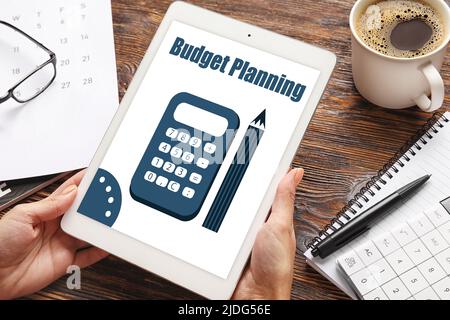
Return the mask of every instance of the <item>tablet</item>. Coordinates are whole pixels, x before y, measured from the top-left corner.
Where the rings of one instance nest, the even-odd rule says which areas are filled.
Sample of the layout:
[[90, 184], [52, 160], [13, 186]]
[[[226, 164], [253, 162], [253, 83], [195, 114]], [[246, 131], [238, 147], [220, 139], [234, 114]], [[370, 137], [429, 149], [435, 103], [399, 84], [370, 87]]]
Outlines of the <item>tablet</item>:
[[335, 57], [332, 53], [293, 39], [181, 2], [175, 2], [169, 8], [117, 112], [80, 185], [76, 200], [64, 217], [61, 224], [63, 231], [208, 298], [223, 299], [231, 296], [251, 251], [257, 232], [267, 217], [279, 182], [288, 169], [335, 65]]

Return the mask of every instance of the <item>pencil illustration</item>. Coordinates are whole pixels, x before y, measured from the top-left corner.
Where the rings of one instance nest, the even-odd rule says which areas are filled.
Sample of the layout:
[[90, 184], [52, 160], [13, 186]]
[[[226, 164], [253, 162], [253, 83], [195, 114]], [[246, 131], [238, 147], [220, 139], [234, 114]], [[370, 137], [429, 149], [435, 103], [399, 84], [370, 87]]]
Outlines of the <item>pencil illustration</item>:
[[266, 110], [264, 110], [251, 122], [231, 164], [213, 203], [203, 224], [204, 227], [213, 231], [218, 232], [236, 192], [242, 180], [265, 130], [265, 116]]

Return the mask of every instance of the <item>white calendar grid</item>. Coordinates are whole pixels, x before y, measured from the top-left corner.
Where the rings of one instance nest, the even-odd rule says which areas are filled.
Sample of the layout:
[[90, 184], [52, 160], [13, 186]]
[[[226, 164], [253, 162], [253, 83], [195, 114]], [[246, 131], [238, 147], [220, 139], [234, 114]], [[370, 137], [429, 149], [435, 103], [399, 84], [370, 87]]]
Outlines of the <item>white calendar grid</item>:
[[338, 259], [338, 264], [359, 294], [364, 300], [394, 300], [417, 299], [421, 300], [430, 299], [450, 300], [450, 215], [441, 205], [433, 210], [426, 211], [397, 226], [392, 230], [349, 251]]
[[[0, 181], [49, 174], [86, 167], [92, 158], [118, 106], [118, 90], [111, 8], [110, 0], [17, 0], [11, 1], [1, 0], [0, 19], [10, 23], [24, 31], [56, 53], [57, 59], [57, 75], [53, 84], [40, 96], [24, 106], [11, 99], [1, 105], [0, 112], [0, 147], [8, 156], [2, 157], [0, 168]], [[0, 36], [0, 69], [2, 73], [0, 80], [0, 90], [6, 90], [33, 70], [36, 66], [49, 58], [44, 51], [39, 49], [31, 42], [16, 34], [9, 35], [3, 32]]]

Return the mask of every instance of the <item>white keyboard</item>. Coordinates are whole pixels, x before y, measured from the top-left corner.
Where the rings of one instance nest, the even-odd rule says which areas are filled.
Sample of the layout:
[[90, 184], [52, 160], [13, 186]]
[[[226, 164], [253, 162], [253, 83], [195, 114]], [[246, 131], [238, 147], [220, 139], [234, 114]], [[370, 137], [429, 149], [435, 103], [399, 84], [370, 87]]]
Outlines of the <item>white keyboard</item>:
[[394, 227], [391, 231], [350, 250], [338, 258], [337, 263], [344, 276], [361, 299], [368, 300], [407, 300], [411, 299], [430, 300], [450, 300], [450, 215], [442, 205], [434, 209], [420, 214], [400, 225]]

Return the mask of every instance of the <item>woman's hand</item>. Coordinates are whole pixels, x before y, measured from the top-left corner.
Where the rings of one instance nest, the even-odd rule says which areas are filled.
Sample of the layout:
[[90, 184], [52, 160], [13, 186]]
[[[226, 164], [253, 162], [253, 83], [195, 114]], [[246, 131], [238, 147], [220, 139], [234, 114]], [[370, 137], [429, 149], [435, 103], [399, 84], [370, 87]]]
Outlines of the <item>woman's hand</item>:
[[0, 221], [0, 299], [9, 299], [33, 293], [45, 287], [65, 274], [68, 266], [76, 265], [82, 268], [90, 265], [100, 260], [109, 254], [97, 248], [91, 247], [86, 243], [76, 239], [64, 233], [60, 226], [61, 217], [71, 205], [75, 198], [77, 189], [84, 172], [80, 172], [68, 180], [46, 199], [34, 203], [18, 205], [7, 213]]

